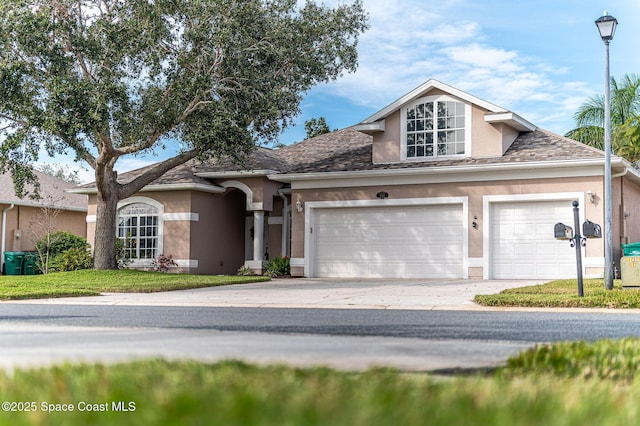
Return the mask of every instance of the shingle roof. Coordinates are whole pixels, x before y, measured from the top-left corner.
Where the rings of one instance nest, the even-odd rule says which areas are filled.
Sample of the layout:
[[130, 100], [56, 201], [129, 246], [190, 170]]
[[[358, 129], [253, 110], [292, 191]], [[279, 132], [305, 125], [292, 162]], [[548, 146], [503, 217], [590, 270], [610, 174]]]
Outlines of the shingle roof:
[[[87, 211], [87, 195], [68, 193], [64, 191], [68, 189], [76, 188], [76, 185], [36, 170], [34, 172], [39, 180], [41, 200], [34, 200], [28, 197], [20, 198], [15, 195], [13, 182], [10, 174], [0, 174], [0, 203], [5, 204], [14, 204], [38, 207], [50, 205], [54, 205], [63, 209], [82, 211]], [[26, 189], [31, 191], [32, 187], [27, 184]]]
[[445, 160], [431, 160], [397, 163], [372, 164], [372, 137], [351, 129], [345, 129], [312, 139], [281, 149], [283, 156], [293, 163], [289, 173], [307, 173], [417, 168], [423, 168], [508, 163], [513, 163], [591, 159], [603, 158], [603, 152], [578, 142], [541, 129], [519, 135], [503, 156], [476, 158], [465, 158]]
[[290, 168], [289, 162], [280, 155], [279, 150], [274, 150], [263, 147], [257, 147], [248, 157], [244, 163], [239, 165], [234, 163], [230, 158], [215, 158], [202, 162], [195, 160], [191, 161], [192, 168], [195, 173], [204, 172], [229, 172], [243, 170], [265, 170], [278, 172], [280, 173], [287, 172]]
[[[581, 160], [603, 158], [603, 152], [578, 142], [542, 129], [520, 134], [503, 156], [441, 160], [435, 160], [374, 164], [372, 160], [372, 137], [351, 128], [346, 128], [274, 150], [261, 147], [257, 148], [243, 165], [235, 165], [230, 159], [213, 159], [203, 162], [194, 159], [170, 171], [152, 183], [153, 185], [189, 183], [216, 186], [203, 177], [196, 176], [196, 173], [229, 173], [256, 170], [270, 171], [274, 174], [294, 174], [420, 168], [438, 168], [450, 166], [480, 165], [514, 163]], [[147, 167], [121, 174], [117, 179], [121, 182], [128, 182], [152, 166]], [[87, 184], [84, 188], [92, 188], [95, 184]]]
[[[188, 162], [175, 167], [164, 174], [159, 178], [152, 182], [153, 185], [157, 185], [170, 184], [174, 185], [179, 184], [191, 184], [212, 185], [209, 181], [194, 174], [194, 159]], [[118, 175], [117, 181], [120, 183], [126, 183], [131, 181], [137, 177], [143, 174], [154, 166], [154, 164], [147, 166], [124, 173]], [[96, 183], [88, 183], [90, 184], [83, 185], [82, 188], [94, 188]]]

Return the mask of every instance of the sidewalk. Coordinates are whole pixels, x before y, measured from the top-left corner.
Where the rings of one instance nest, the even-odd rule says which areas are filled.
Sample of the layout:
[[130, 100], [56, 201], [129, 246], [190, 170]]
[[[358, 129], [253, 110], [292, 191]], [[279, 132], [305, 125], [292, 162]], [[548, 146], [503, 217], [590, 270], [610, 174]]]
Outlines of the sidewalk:
[[446, 309], [486, 309], [474, 304], [473, 299], [476, 294], [494, 294], [504, 289], [539, 284], [544, 281], [514, 281], [422, 279], [400, 280], [378, 279], [346, 279], [296, 278], [294, 279], [275, 279], [269, 282], [255, 283], [156, 293], [108, 293], [101, 296], [17, 301], [15, 303], [73, 304], [92, 305], [171, 306], [228, 307], [317, 308], [368, 309], [418, 309], [423, 310]]

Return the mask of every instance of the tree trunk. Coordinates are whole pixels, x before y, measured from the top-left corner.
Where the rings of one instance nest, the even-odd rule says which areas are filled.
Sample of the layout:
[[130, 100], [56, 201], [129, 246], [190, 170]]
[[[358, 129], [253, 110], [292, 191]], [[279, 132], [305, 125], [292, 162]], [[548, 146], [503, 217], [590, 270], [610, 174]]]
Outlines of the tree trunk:
[[94, 269], [117, 269], [116, 250], [116, 230], [117, 208], [118, 198], [114, 194], [105, 200], [99, 196], [97, 198], [97, 211], [95, 235], [94, 248]]
[[116, 234], [117, 206], [119, 199], [115, 173], [111, 172], [103, 175], [106, 178], [100, 179], [99, 189], [97, 197], [97, 209], [96, 224], [94, 246], [94, 268], [99, 270], [110, 269], [117, 269], [116, 248]]

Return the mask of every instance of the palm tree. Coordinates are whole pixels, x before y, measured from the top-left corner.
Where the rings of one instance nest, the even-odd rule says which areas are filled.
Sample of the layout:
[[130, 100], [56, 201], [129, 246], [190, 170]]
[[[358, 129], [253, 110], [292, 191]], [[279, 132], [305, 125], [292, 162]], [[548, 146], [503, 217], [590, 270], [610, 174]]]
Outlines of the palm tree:
[[[619, 82], [612, 77], [610, 81], [611, 87], [611, 123], [613, 139], [612, 144], [615, 151], [619, 147], [630, 145], [630, 141], [624, 141], [624, 135], [628, 132], [615, 132], [618, 126], [637, 124], [637, 119], [640, 114], [640, 77], [635, 74], [627, 74], [622, 77]], [[603, 150], [604, 140], [604, 95], [597, 95], [588, 99], [578, 110], [574, 116], [577, 127], [568, 132], [565, 136]], [[628, 147], [623, 150], [637, 151], [639, 150]]]

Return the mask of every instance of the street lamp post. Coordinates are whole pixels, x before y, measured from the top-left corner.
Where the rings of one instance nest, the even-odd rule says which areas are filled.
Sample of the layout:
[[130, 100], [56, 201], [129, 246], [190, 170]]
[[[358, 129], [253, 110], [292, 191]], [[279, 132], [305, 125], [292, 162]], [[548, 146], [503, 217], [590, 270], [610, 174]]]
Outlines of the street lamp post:
[[605, 287], [608, 291], [613, 289], [613, 255], [612, 246], [613, 242], [612, 235], [612, 210], [611, 175], [611, 129], [610, 106], [610, 86], [609, 63], [609, 43], [613, 38], [618, 22], [613, 16], [611, 16], [605, 11], [602, 16], [595, 21], [605, 46], [605, 106], [604, 129], [604, 148], [605, 152], [604, 181], [604, 194], [605, 250]]

